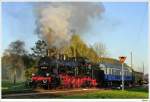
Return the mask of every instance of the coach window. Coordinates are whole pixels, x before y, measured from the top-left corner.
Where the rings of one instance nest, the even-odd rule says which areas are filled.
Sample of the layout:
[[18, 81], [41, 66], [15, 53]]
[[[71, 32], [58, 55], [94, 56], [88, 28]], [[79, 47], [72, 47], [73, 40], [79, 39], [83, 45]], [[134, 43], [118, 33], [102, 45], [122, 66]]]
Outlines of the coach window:
[[110, 74], [113, 74], [112, 69], [111, 67], [110, 72]]
[[128, 70], [128, 76], [130, 76], [130, 72]]
[[116, 71], [117, 75], [116, 73], [117, 77], [119, 74], [117, 69]]
[[126, 71], [124, 71], [124, 76], [126, 76]]
[[117, 69], [116, 72], [117, 77], [119, 74]]
[[122, 75], [120, 73], [120, 70], [118, 70], [118, 75]]
[[128, 76], [131, 76], [131, 72], [127, 73], [130, 75]]
[[132, 75], [130, 71], [129, 74], [130, 77]]
[[115, 75], [117, 75], [117, 70], [115, 70]]
[[109, 74], [111, 74], [111, 67], [109, 70]]
[[116, 75], [116, 72], [114, 68], [113, 71], [113, 75]]
[[127, 72], [126, 70], [126, 75], [124, 76], [127, 76]]
[[109, 74], [109, 68], [107, 68], [107, 74]]
[[112, 69], [112, 74], [115, 75], [115, 71], [116, 70]]
[[119, 75], [121, 75], [122, 74], [120, 69], [119, 71]]
[[116, 75], [118, 75], [118, 70], [116, 70]]
[[118, 75], [118, 71], [117, 70], [115, 71], [116, 75]]
[[108, 72], [108, 74], [110, 74], [110, 70], [111, 69], [107, 68]]
[[125, 70], [124, 72], [124, 77], [125, 75]]
[[118, 70], [116, 70], [116, 75], [118, 75]]
[[116, 75], [116, 69], [113, 69], [113, 74]]
[[113, 69], [114, 75], [116, 75], [116, 69]]
[[117, 70], [117, 77], [119, 74], [119, 70]]
[[112, 71], [112, 75], [115, 75], [115, 72], [113, 68]]

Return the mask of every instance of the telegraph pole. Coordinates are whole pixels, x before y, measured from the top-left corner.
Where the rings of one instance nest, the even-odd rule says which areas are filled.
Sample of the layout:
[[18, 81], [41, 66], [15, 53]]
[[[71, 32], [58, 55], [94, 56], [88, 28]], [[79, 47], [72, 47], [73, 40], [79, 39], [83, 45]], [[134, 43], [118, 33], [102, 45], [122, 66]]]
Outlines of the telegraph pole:
[[132, 59], [133, 61], [132, 56], [132, 51], [131, 53], [131, 70], [133, 67]]
[[132, 76], [132, 80], [134, 80], [133, 77], [134, 79], [133, 67], [133, 59], [132, 55], [133, 57], [132, 52], [131, 50], [131, 70]]
[[122, 90], [124, 90], [124, 68], [123, 67], [124, 63], [122, 63]]
[[143, 63], [143, 75], [144, 73], [144, 61]]
[[144, 61], [143, 63], [143, 82], [144, 80]]

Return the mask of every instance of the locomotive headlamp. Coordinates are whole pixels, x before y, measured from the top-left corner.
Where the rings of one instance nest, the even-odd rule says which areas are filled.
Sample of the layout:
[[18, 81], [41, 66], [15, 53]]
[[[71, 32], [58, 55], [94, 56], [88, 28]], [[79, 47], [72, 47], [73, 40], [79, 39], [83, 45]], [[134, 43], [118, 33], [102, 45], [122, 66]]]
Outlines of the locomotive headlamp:
[[47, 83], [47, 80], [43, 80], [43, 83]]
[[46, 76], [49, 76], [49, 73], [46, 73]]
[[32, 76], [35, 76], [34, 72], [33, 74], [32, 72]]

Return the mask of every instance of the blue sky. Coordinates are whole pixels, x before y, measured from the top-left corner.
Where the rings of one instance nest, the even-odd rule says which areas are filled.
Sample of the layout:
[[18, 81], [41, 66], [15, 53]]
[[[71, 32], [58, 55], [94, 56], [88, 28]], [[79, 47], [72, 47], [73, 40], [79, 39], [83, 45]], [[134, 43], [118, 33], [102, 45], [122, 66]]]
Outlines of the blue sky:
[[32, 11], [32, 6], [27, 3], [3, 3], [2, 6], [2, 33], [3, 31], [2, 39], [2, 51], [6, 48], [7, 48], [10, 43], [10, 42], [14, 41], [18, 39], [25, 41], [27, 47], [29, 50], [31, 46], [32, 48], [33, 42], [39, 38], [34, 34], [35, 24], [35, 19], [34, 15]]
[[[144, 61], [145, 67], [145, 71], [148, 71], [148, 4], [146, 3], [115, 3], [111, 2], [113, 3], [103, 3], [104, 7], [105, 7], [105, 11], [102, 16], [102, 19], [99, 19], [95, 18], [90, 21], [91, 27], [91, 29], [87, 32], [86, 32], [85, 36], [82, 36], [83, 40], [88, 44], [92, 44], [96, 42], [101, 42], [105, 44], [107, 48], [109, 56], [114, 58], [118, 58], [118, 56], [123, 55], [127, 56], [127, 63], [130, 64], [130, 53], [132, 50], [133, 56], [133, 63], [134, 65], [136, 70], [141, 71], [142, 69], [142, 64]], [[2, 33], [3, 31], [2, 38], [2, 48], [1, 52], [4, 52], [4, 49], [6, 49], [10, 43], [10, 42], [14, 41], [18, 39], [25, 41], [26, 47], [27, 47], [29, 51], [30, 49], [34, 44], [34, 42], [38, 39], [37, 35], [34, 34], [35, 24], [35, 19], [32, 6], [31, 3], [3, 3], [2, 6]]]

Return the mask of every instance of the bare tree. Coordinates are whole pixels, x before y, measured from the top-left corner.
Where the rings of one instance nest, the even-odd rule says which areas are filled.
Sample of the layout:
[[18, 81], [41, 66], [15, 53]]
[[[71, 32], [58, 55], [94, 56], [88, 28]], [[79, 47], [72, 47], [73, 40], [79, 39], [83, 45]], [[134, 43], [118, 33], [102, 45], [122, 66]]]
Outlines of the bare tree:
[[94, 42], [93, 48], [95, 52], [96, 52], [99, 57], [103, 57], [107, 55], [106, 47], [103, 43], [97, 42], [95, 44]]

